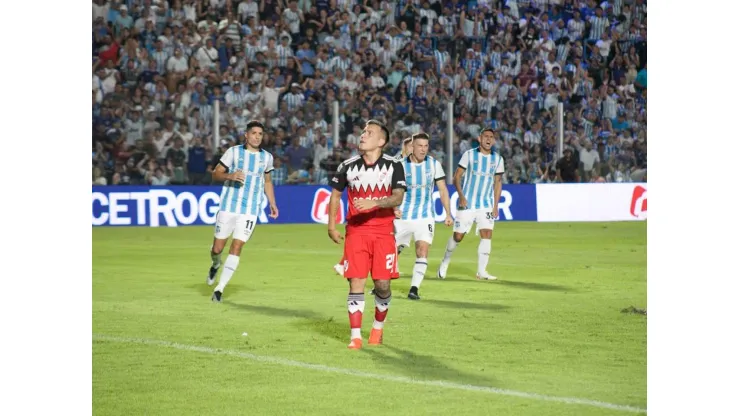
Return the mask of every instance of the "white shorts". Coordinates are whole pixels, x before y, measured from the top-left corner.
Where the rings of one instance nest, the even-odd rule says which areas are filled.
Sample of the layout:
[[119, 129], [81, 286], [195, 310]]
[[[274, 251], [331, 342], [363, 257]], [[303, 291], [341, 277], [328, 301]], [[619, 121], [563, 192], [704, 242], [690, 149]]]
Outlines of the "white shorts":
[[228, 239], [233, 233], [233, 239], [239, 240], [246, 242], [250, 239], [257, 222], [257, 216], [255, 215], [239, 214], [221, 211], [217, 213], [214, 236], [218, 239]]
[[433, 240], [435, 225], [434, 219], [412, 220], [400, 220], [396, 219], [394, 221], [396, 245], [410, 246], [412, 235], [415, 241], [422, 241], [431, 245]]
[[454, 227], [454, 232], [465, 234], [469, 232], [472, 227], [473, 223], [477, 223], [477, 230], [493, 230], [494, 226], [494, 220], [492, 216], [493, 209], [468, 209], [464, 210], [458, 210], [455, 220]]

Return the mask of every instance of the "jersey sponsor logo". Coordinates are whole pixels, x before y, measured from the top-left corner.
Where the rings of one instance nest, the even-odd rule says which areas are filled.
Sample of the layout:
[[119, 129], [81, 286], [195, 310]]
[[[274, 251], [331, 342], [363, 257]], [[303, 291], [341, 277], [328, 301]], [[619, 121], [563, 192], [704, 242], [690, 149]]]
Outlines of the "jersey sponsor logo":
[[383, 200], [389, 198], [386, 196], [382, 196], [380, 197], [373, 197], [361, 198], [355, 197], [354, 196], [353, 201], [364, 200], [375, 200], [375, 201], [379, 200]]
[[648, 196], [647, 189], [640, 185], [636, 185], [633, 190], [632, 197], [630, 205], [630, 213], [633, 217], [643, 219], [647, 219], [647, 208]]
[[[311, 217], [314, 222], [328, 224], [329, 220], [329, 204], [331, 196], [331, 191], [324, 188], [319, 188], [315, 192], [311, 209]], [[336, 217], [336, 223], [340, 224], [344, 222], [345, 204], [340, 198], [340, 205]]]

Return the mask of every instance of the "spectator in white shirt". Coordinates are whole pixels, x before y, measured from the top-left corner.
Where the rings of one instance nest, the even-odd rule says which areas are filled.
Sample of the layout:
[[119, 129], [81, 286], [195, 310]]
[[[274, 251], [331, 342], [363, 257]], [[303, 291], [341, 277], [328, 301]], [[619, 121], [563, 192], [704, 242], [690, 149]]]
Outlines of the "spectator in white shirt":
[[584, 147], [580, 149], [579, 157], [581, 166], [583, 170], [584, 174], [584, 178], [587, 183], [590, 179], [594, 172], [598, 172], [598, 164], [600, 161], [600, 157], [598, 151], [594, 149], [591, 141], [587, 141]]

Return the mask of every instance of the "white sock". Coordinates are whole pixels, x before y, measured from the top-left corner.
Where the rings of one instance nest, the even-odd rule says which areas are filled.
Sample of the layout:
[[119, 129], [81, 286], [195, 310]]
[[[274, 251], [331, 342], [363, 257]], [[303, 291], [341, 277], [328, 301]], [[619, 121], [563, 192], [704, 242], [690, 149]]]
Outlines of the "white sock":
[[392, 297], [392, 295], [385, 299], [381, 298], [377, 295], [375, 295], [375, 318], [372, 327], [374, 329], [378, 329], [382, 330], [385, 322], [388, 310]]
[[424, 278], [425, 273], [427, 268], [427, 258], [417, 258], [413, 270], [413, 275], [411, 281], [411, 286], [414, 287], [419, 288]]
[[488, 264], [491, 247], [491, 239], [481, 239], [479, 244], [478, 251], [478, 273], [486, 273], [486, 269]]
[[211, 253], [212, 261], [212, 267], [215, 268], [219, 268], [221, 264], [221, 254], [215, 254]]
[[364, 293], [349, 293], [347, 302], [348, 312], [351, 330], [351, 339], [362, 338], [361, 331], [362, 317], [365, 305]]
[[350, 339], [357, 339], [357, 338], [361, 339], [362, 337], [361, 332], [361, 328], [351, 328], [351, 334]]
[[229, 254], [224, 264], [223, 270], [220, 277], [218, 286], [216, 287], [215, 291], [223, 292], [225, 288], [238, 266], [240, 258], [238, 256]]
[[442, 263], [449, 263], [450, 260], [452, 256], [452, 254], [456, 248], [458, 244], [454, 239], [455, 238], [451, 236], [448, 241], [447, 244], [446, 249]]

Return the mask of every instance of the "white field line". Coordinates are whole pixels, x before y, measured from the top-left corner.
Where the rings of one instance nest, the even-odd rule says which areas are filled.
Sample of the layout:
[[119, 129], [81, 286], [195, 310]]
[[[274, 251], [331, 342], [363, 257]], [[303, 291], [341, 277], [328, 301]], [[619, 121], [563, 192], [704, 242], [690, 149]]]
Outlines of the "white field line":
[[277, 357], [258, 355], [236, 351], [201, 346], [182, 344], [168, 341], [139, 338], [132, 338], [93, 334], [93, 340], [127, 344], [137, 344], [169, 348], [179, 350], [234, 357], [267, 364], [271, 364], [337, 374], [423, 386], [457, 390], [470, 391], [517, 397], [532, 400], [587, 406], [633, 413], [646, 412], [646, 409], [625, 405], [615, 404], [588, 399], [552, 396], [491, 387], [462, 384], [439, 380], [426, 380], [400, 376], [373, 373], [298, 361]]

